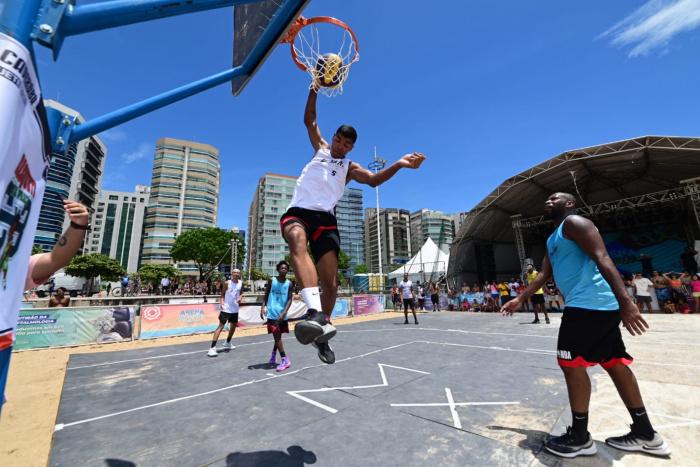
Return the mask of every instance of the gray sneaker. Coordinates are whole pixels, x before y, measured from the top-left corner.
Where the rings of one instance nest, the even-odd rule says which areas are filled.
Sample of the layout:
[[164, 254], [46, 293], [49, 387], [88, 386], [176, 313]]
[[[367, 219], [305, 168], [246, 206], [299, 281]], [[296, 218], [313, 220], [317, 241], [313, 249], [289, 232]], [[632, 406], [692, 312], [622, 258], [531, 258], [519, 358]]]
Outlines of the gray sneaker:
[[630, 451], [638, 451], [657, 456], [668, 456], [672, 453], [670, 449], [659, 434], [655, 431], [652, 439], [645, 438], [635, 432], [634, 426], [632, 424], [630, 433], [617, 437], [610, 437], [605, 440], [606, 444], [621, 450]]
[[550, 452], [558, 456], [568, 458], [573, 458], [582, 455], [593, 455], [597, 453], [597, 448], [591, 437], [590, 433], [587, 433], [587, 440], [581, 440], [571, 427], [567, 427], [567, 431], [560, 436], [551, 439], [545, 442], [545, 448]]

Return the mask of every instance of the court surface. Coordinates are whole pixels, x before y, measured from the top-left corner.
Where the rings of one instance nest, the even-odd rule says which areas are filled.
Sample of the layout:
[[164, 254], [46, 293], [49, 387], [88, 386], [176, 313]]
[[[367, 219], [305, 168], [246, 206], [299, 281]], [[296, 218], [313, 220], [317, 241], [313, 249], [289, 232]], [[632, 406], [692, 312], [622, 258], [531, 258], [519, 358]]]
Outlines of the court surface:
[[232, 340], [237, 348], [208, 359], [206, 342], [127, 351], [72, 355], [67, 369], [49, 465], [151, 466], [190, 465], [236, 466], [501, 465], [699, 465], [697, 441], [700, 437], [700, 345], [697, 340], [700, 317], [691, 315], [654, 315], [647, 318], [653, 328], [643, 337], [625, 337], [652, 422], [673, 450], [670, 460], [619, 451], [604, 444], [605, 437], [628, 432], [629, 416], [608, 377], [599, 367], [590, 370], [593, 389], [590, 430], [597, 444], [598, 455], [566, 461], [546, 453], [541, 443], [551, 434], [560, 435], [571, 421], [564, 380], [554, 355], [560, 314], [553, 314], [552, 324], [531, 324], [532, 314], [520, 314], [508, 319], [497, 314], [429, 313], [419, 315], [420, 324], [403, 325], [403, 317], [354, 324], [348, 319], [331, 342], [338, 358], [334, 365], [321, 364], [313, 347], [299, 345], [290, 333], [284, 341], [293, 366], [280, 374], [267, 362], [272, 348], [272, 336], [250, 336]]

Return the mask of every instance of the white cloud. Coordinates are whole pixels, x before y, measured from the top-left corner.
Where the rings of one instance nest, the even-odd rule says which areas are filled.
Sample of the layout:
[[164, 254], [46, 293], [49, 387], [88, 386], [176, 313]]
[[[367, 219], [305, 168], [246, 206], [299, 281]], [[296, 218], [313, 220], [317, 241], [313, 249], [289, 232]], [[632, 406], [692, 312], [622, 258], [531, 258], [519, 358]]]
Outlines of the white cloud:
[[634, 45], [633, 49], [629, 53], [629, 58], [647, 54], [652, 50], [661, 48], [663, 53], [673, 37], [680, 33], [689, 31], [700, 26], [700, 0], [650, 0], [626, 18], [619, 22], [597, 38], [612, 37], [611, 44], [620, 47]]
[[122, 154], [121, 158], [125, 161], [126, 164], [129, 164], [141, 159], [151, 156], [154, 150], [153, 146], [148, 143], [142, 143], [138, 148], [138, 149], [132, 152]]
[[99, 134], [99, 137], [104, 141], [108, 143], [111, 142], [113, 143], [122, 141], [126, 139], [128, 135], [125, 131], [119, 129], [113, 128], [114, 129], [107, 130]]

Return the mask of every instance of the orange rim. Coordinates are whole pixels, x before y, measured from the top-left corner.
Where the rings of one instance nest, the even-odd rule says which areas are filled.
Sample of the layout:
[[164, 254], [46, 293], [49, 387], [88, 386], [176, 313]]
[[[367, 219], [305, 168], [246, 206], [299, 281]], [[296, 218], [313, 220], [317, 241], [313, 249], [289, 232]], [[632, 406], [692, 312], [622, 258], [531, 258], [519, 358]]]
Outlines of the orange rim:
[[302, 16], [299, 16], [294, 24], [290, 28], [280, 43], [291, 43], [291, 52], [293, 60], [302, 71], [308, 71], [308, 67], [304, 63], [299, 60], [294, 47], [294, 39], [303, 28], [312, 24], [319, 23], [329, 23], [346, 29], [352, 36], [355, 46], [355, 53], [353, 58], [347, 66], [350, 67], [357, 59], [359, 52], [359, 47], [357, 37], [349, 26], [345, 23], [335, 18], [322, 16], [307, 19]]

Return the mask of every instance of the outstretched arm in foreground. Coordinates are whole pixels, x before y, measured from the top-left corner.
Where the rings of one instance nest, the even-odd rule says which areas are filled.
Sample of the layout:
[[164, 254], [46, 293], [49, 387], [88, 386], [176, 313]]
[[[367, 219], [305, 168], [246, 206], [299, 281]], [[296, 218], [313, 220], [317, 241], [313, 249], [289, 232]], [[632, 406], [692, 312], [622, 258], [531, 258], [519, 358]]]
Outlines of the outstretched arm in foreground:
[[[67, 265], [75, 255], [82, 244], [86, 230], [76, 228], [70, 225], [54, 246], [51, 252], [40, 257], [33, 269], [32, 278], [35, 282], [47, 278], [63, 267]], [[87, 208], [83, 205], [74, 201], [64, 200], [64, 207], [69, 216], [70, 220], [78, 226], [84, 226], [88, 224], [89, 216]]]

